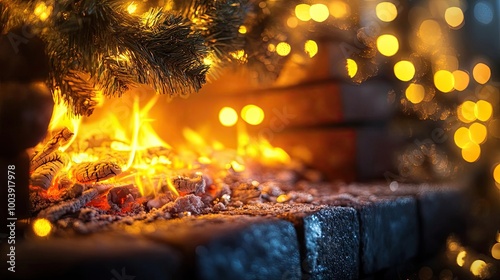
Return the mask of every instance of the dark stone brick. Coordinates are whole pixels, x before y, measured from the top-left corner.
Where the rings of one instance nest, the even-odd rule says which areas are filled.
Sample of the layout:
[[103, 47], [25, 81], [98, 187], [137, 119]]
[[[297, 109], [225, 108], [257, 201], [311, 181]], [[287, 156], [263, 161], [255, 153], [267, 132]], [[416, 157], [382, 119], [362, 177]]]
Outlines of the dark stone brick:
[[210, 279], [300, 279], [300, 272], [299, 247], [296, 234], [292, 224], [282, 220], [272, 218], [243, 216], [206, 215], [199, 217], [187, 217], [180, 219], [165, 221], [157, 221], [152, 224], [156, 229], [142, 233], [148, 238], [175, 246], [183, 252], [186, 258], [183, 278]]
[[[165, 245], [160, 245], [136, 236], [119, 236], [115, 234], [108, 233], [74, 238], [57, 238], [46, 240], [27, 240], [16, 245], [16, 262], [15, 273], [2, 269], [0, 279], [73, 279], [80, 280], [94, 279], [98, 280], [123, 279], [133, 279], [123, 277], [126, 275], [140, 279], [156, 280], [171, 279], [177, 275], [180, 265], [180, 256], [176, 251]], [[4, 243], [0, 254], [5, 257], [7, 248]]]
[[228, 215], [240, 214], [255, 215], [270, 215], [290, 221], [294, 224], [300, 244], [302, 276], [303, 279], [357, 279], [359, 270], [359, 224], [355, 209], [348, 207], [338, 207], [318, 206], [307, 204], [290, 203], [278, 204], [262, 204], [248, 205], [242, 208], [234, 209], [224, 213]]
[[416, 200], [411, 197], [402, 197], [389, 200], [381, 200], [357, 206], [358, 213], [360, 220], [361, 252], [361, 266], [363, 274], [370, 274], [378, 271], [401, 263], [417, 255], [419, 237], [418, 232], [418, 218]]
[[355, 209], [346, 207], [336, 207], [324, 209], [310, 215], [306, 215], [303, 219], [303, 252], [302, 261], [303, 279], [357, 279], [359, 268], [359, 225]]

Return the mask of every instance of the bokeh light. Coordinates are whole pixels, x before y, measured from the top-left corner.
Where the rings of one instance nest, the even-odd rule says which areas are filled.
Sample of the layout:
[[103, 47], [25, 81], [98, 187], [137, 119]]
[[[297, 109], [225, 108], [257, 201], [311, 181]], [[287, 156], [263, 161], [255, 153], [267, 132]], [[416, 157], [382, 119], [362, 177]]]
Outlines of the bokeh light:
[[477, 161], [479, 158], [481, 153], [481, 149], [479, 145], [473, 142], [469, 142], [463, 147], [462, 152], [462, 158], [466, 161], [471, 163]]
[[390, 22], [394, 20], [397, 16], [398, 14], [397, 8], [394, 3], [388, 2], [382, 2], [376, 5], [376, 14], [378, 18], [382, 21], [386, 22]]
[[344, 2], [342, 1], [333, 1], [329, 4], [329, 8], [330, 14], [331, 16], [337, 19], [341, 19], [346, 17], [350, 15], [350, 6]]
[[385, 34], [380, 36], [377, 38], [377, 48], [380, 53], [385, 56], [389, 57], [394, 55], [398, 52], [399, 48], [399, 44], [398, 39], [393, 35], [389, 34]]
[[242, 109], [241, 114], [242, 119], [248, 123], [252, 125], [257, 125], [261, 124], [264, 119], [265, 115], [263, 110], [259, 107], [255, 105], [251, 104], [247, 105]]
[[477, 119], [481, 121], [486, 121], [490, 119], [493, 113], [493, 108], [492, 104], [487, 101], [483, 100], [479, 100], [479, 101], [475, 103], [474, 110], [474, 114]]
[[49, 235], [52, 229], [52, 224], [46, 219], [42, 219], [44, 218], [35, 220], [32, 227], [35, 234], [40, 237], [44, 237]]
[[442, 92], [446, 93], [451, 91], [454, 89], [455, 81], [454, 75], [450, 72], [446, 70], [438, 70], [434, 75], [434, 83], [437, 89]]
[[461, 121], [467, 123], [477, 120], [475, 112], [476, 103], [471, 101], [464, 101], [457, 109], [458, 116]]
[[405, 95], [407, 99], [411, 102], [415, 104], [422, 102], [425, 96], [425, 89], [422, 85], [418, 84], [410, 84], [407, 88], [405, 92]]
[[458, 148], [464, 148], [470, 141], [470, 136], [469, 129], [468, 129], [465, 127], [461, 127], [457, 129], [454, 134], [454, 141]]
[[493, 245], [491, 249], [491, 253], [492, 257], [498, 260], [500, 260], [500, 243], [497, 243]]
[[491, 77], [491, 70], [489, 66], [483, 63], [478, 63], [474, 66], [473, 71], [473, 76], [475, 81], [480, 84], [484, 84], [488, 82]]
[[356, 62], [352, 59], [347, 59], [346, 62], [347, 73], [350, 78], [352, 78], [356, 75], [358, 70], [358, 66]]
[[245, 25], [241, 25], [239, 28], [238, 32], [241, 34], [245, 34], [247, 33], [247, 29]]
[[290, 44], [289, 44], [285, 42], [281, 42], [276, 45], [276, 53], [281, 56], [286, 56], [291, 53], [291, 48]]
[[491, 23], [493, 19], [494, 15], [494, 12], [492, 7], [488, 2], [484, 1], [479, 1], [475, 3], [473, 11], [474, 17], [479, 23], [486, 25]]
[[460, 70], [456, 70], [452, 73], [454, 77], [454, 88], [459, 91], [463, 91], [464, 90], [468, 87], [470, 80], [469, 74], [467, 72]]
[[450, 7], [446, 9], [445, 14], [445, 20], [450, 27], [455, 28], [461, 26], [464, 21], [464, 15], [462, 9], [458, 7]]
[[473, 123], [469, 128], [470, 137], [471, 141], [472, 141], [477, 144], [481, 144], [486, 140], [487, 134], [487, 130], [486, 126], [480, 123]]
[[329, 10], [327, 6], [323, 4], [315, 4], [311, 5], [309, 10], [311, 19], [317, 22], [323, 22], [328, 19], [329, 15], [330, 15]]
[[307, 40], [304, 46], [305, 53], [306, 52], [309, 56], [310, 58], [314, 57], [318, 52], [318, 44], [313, 40]]
[[404, 60], [397, 62], [394, 66], [394, 73], [397, 78], [402, 81], [409, 81], [414, 78], [415, 72], [415, 68], [412, 62], [405, 60]]
[[236, 111], [233, 108], [229, 107], [224, 107], [220, 110], [219, 115], [219, 120], [222, 125], [228, 127], [234, 126], [238, 120], [238, 115]]
[[497, 164], [494, 169], [493, 172], [493, 176], [496, 183], [500, 184], [500, 164]]
[[295, 14], [298, 19], [302, 21], [308, 21], [311, 19], [310, 10], [311, 6], [307, 4], [298, 4], [295, 8]]
[[456, 260], [457, 264], [461, 267], [465, 264], [465, 259], [467, 255], [466, 251], [462, 251], [458, 253], [457, 256]]
[[471, 264], [470, 268], [470, 272], [471, 270], [472, 274], [478, 277], [483, 279], [485, 278], [484, 276], [488, 274], [489, 274], [488, 269], [488, 265], [482, 260], [476, 260]]
[[430, 45], [434, 45], [438, 43], [441, 38], [442, 34], [440, 25], [437, 21], [433, 20], [426, 20], [421, 23], [421, 24], [419, 28], [419, 32], [418, 34], [422, 41], [427, 44]]

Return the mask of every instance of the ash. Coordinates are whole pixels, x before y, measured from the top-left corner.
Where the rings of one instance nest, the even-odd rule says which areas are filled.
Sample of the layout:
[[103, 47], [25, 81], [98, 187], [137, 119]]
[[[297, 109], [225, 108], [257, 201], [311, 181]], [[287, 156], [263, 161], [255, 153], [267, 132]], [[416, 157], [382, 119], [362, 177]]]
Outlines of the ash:
[[[101, 182], [65, 184], [51, 187], [47, 190], [36, 187], [31, 187], [31, 200], [33, 216], [46, 219], [52, 222], [55, 229], [53, 234], [63, 236], [78, 234], [88, 234], [111, 229], [123, 225], [130, 225], [137, 221], [148, 223], [160, 219], [171, 219], [223, 212], [236, 213], [250, 209], [269, 209], [278, 204], [296, 204], [313, 205], [317, 192], [314, 188], [304, 187], [319, 182], [317, 173], [312, 180], [310, 175], [312, 171], [305, 168], [269, 167], [253, 167], [253, 171], [237, 172], [233, 170], [227, 170], [222, 177], [220, 172], [214, 172], [208, 169], [187, 175], [177, 175], [171, 180], [159, 187], [157, 192], [147, 195], [141, 195], [139, 186], [133, 183], [123, 185]], [[177, 189], [177, 193], [172, 189], [172, 185]]]

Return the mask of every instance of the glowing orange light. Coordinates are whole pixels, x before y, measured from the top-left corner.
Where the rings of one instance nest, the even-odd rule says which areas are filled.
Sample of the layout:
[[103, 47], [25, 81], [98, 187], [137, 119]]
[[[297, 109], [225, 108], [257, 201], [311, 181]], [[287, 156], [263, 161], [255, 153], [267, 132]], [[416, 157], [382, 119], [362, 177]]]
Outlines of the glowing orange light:
[[348, 64], [346, 65], [348, 76], [351, 78], [353, 78], [356, 74], [358, 70], [358, 66], [356, 62], [355, 61], [351, 59], [347, 59], [346, 63]]
[[35, 220], [32, 227], [35, 234], [40, 237], [44, 237], [49, 235], [52, 230], [52, 224], [46, 219], [42, 219], [44, 218]]
[[394, 55], [398, 52], [399, 48], [399, 43], [397, 38], [393, 35], [387, 34], [385, 34], [378, 37], [376, 42], [378, 51], [383, 55], [389, 57]]
[[394, 73], [397, 78], [402, 81], [409, 81], [414, 78], [415, 72], [415, 68], [412, 62], [404, 60], [397, 62], [394, 66]]
[[281, 42], [276, 45], [276, 53], [281, 56], [287, 56], [291, 51], [291, 47], [288, 43], [284, 42]]
[[324, 22], [329, 16], [329, 10], [327, 6], [323, 4], [315, 4], [311, 5], [309, 10], [311, 19], [317, 22]]
[[467, 72], [460, 70], [456, 70], [452, 73], [454, 77], [454, 88], [459, 91], [463, 91], [464, 90], [468, 87], [470, 79], [469, 75]]
[[304, 47], [305, 52], [312, 58], [313, 57], [318, 53], [318, 47], [317, 43], [313, 40], [307, 40]]
[[475, 112], [476, 108], [476, 103], [471, 101], [464, 101], [457, 109], [457, 114], [459, 118], [462, 122], [468, 123], [476, 120]]
[[488, 82], [491, 77], [491, 70], [489, 66], [483, 63], [478, 63], [474, 66], [473, 71], [473, 76], [475, 81], [480, 84], [484, 84]]
[[481, 153], [481, 149], [479, 145], [475, 143], [471, 142], [468, 142], [462, 150], [462, 158], [466, 161], [471, 163], [477, 161], [479, 158]]
[[500, 243], [495, 243], [492, 247], [491, 249], [491, 253], [492, 257], [498, 260], [500, 260]]
[[393, 3], [389, 2], [380, 2], [376, 7], [376, 14], [378, 18], [382, 21], [386, 22], [390, 22], [394, 20], [397, 17], [398, 13], [397, 8]]
[[48, 6], [43, 2], [41, 2], [37, 4], [34, 10], [34, 14], [42, 21], [45, 21], [51, 15], [53, 8], [52, 6]]
[[473, 142], [477, 144], [481, 144], [486, 140], [487, 134], [487, 129], [485, 125], [478, 123], [473, 123], [469, 128], [470, 138]]
[[450, 72], [446, 70], [438, 70], [434, 75], [434, 83], [437, 89], [445, 93], [452, 91], [454, 89], [455, 81], [454, 75]]
[[465, 259], [467, 255], [466, 251], [462, 251], [458, 253], [456, 260], [457, 264], [461, 267], [465, 264]]
[[244, 107], [243, 108], [241, 112], [241, 116], [243, 120], [252, 125], [257, 125], [261, 123], [264, 119], [264, 112], [260, 107], [251, 104]]
[[245, 25], [241, 25], [239, 28], [239, 30], [238, 30], [240, 34], [245, 34], [247, 33], [247, 29]]
[[308, 21], [311, 19], [310, 10], [311, 6], [307, 4], [298, 4], [295, 8], [295, 14], [298, 19], [302, 21]]
[[[476, 260], [471, 264], [470, 269], [471, 273], [476, 276], [481, 276], [486, 274], [488, 273], [487, 270], [488, 267], [486, 263], [482, 260]], [[483, 278], [482, 276], [481, 278]]]
[[341, 19], [347, 17], [350, 13], [350, 8], [345, 2], [341, 1], [332, 1], [329, 5], [329, 9], [330, 13], [333, 17], [337, 19]]
[[461, 148], [463, 148], [471, 141], [470, 136], [469, 129], [468, 129], [465, 127], [461, 127], [455, 131], [454, 136], [454, 141], [457, 146]]
[[126, 9], [129, 14], [134, 14], [136, 11], [138, 7], [137, 3], [133, 2], [131, 2], [127, 7]]
[[219, 115], [219, 120], [222, 125], [228, 127], [234, 126], [236, 123], [238, 119], [238, 115], [236, 111], [233, 108], [229, 107], [224, 107], [220, 110]]
[[492, 104], [487, 101], [483, 100], [479, 100], [479, 101], [475, 103], [474, 110], [474, 115], [478, 120], [482, 121], [486, 121], [490, 119], [492, 115], [493, 111], [493, 107]]
[[464, 15], [462, 9], [458, 7], [450, 7], [446, 9], [445, 14], [445, 20], [450, 27], [455, 28], [459, 27], [463, 22], [464, 20]]
[[410, 84], [407, 88], [405, 92], [406, 98], [411, 102], [415, 104], [422, 102], [425, 96], [425, 90], [423, 86], [419, 84]]

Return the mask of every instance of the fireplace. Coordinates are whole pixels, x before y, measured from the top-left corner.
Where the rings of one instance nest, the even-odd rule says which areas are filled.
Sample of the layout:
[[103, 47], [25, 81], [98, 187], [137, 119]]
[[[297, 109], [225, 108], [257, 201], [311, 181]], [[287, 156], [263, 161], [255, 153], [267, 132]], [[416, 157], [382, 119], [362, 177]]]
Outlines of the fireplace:
[[[496, 168], [487, 177], [483, 168], [495, 160], [486, 153], [495, 137], [494, 86], [490, 81], [492, 65], [485, 61], [474, 61], [469, 72], [451, 42], [461, 42], [453, 32], [463, 27], [464, 1], [451, 1], [445, 5], [363, 1], [296, 1], [288, 5], [279, 1], [228, 0], [216, 1], [0, 1], [0, 20], [3, 34], [0, 40], [0, 62], [9, 69], [0, 71], [0, 163], [6, 175], [0, 219], [8, 224], [1, 231], [2, 279], [301, 279], [390, 279], [408, 277], [451, 279], [455, 277], [495, 278], [500, 240], [491, 234], [497, 230], [491, 219], [497, 208], [491, 190], [471, 191], [470, 185], [485, 184], [485, 177], [498, 181]], [[441, 15], [429, 19], [425, 11]], [[416, 26], [397, 25], [407, 21]], [[27, 15], [25, 25], [19, 20]]]

